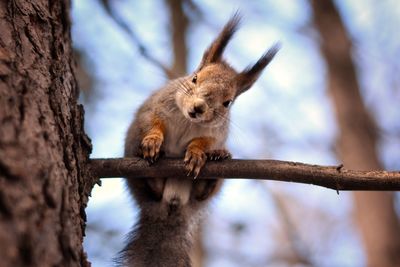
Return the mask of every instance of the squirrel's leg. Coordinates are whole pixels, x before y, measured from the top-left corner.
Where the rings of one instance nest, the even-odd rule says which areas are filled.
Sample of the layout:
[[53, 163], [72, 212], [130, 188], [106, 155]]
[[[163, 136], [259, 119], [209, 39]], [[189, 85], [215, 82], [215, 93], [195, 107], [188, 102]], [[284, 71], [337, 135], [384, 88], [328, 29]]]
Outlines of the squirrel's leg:
[[210, 150], [215, 141], [215, 139], [211, 137], [199, 137], [193, 139], [189, 144], [186, 150], [184, 161], [189, 172], [187, 176], [193, 174], [195, 179], [199, 174], [201, 169], [204, 165], [207, 159], [206, 153]]
[[149, 163], [154, 163], [158, 158], [160, 154], [160, 149], [162, 144], [164, 140], [165, 130], [165, 125], [163, 121], [155, 115], [151, 122], [150, 130], [145, 134], [142, 140], [141, 145], [141, 151], [143, 158], [149, 161]]
[[217, 193], [221, 187], [223, 182], [223, 179], [199, 179], [194, 181], [192, 192], [193, 195], [196, 200], [201, 201], [207, 200]]
[[[142, 140], [140, 149], [142, 154], [143, 158], [147, 160], [150, 164], [155, 162], [159, 158], [161, 146], [164, 140], [165, 132], [165, 125], [163, 121], [155, 115], [152, 120], [150, 129], [144, 136]], [[165, 184], [165, 178], [147, 178], [146, 181], [147, 185], [154, 196], [155, 200], [161, 200]]]
[[[218, 192], [220, 188], [222, 185], [223, 180], [221, 179], [201, 179], [203, 180], [199, 180], [195, 181], [193, 188], [193, 194], [196, 199], [196, 200], [201, 201], [208, 199], [213, 195]], [[224, 149], [220, 149], [212, 150], [206, 153], [207, 159], [210, 160], [216, 161], [217, 160], [222, 160], [226, 159], [231, 158], [231, 154], [230, 153], [227, 149], [223, 148]]]

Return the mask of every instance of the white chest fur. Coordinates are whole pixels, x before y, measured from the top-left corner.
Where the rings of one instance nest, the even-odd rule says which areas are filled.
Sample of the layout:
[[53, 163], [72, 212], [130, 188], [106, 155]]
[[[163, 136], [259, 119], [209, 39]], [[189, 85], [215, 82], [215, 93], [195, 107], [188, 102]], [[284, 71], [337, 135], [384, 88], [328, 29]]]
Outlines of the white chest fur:
[[[175, 120], [175, 123], [171, 123], [167, 124], [166, 134], [163, 146], [163, 148], [167, 157], [181, 157], [183, 156], [190, 141], [197, 137], [212, 137], [219, 136], [218, 132], [219, 128], [204, 127], [185, 121], [181, 123], [177, 124]], [[225, 140], [218, 140], [214, 146], [222, 146]]]

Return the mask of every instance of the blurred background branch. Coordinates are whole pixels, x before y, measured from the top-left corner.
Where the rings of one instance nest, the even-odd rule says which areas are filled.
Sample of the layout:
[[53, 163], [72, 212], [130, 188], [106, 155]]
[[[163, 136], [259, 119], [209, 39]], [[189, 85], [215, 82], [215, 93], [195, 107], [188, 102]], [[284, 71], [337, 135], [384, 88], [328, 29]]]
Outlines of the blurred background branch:
[[[154, 65], [161, 69], [168, 78], [171, 79], [178, 77], [180, 73], [175, 73], [174, 70], [176, 68], [170, 68], [160, 60], [153, 56], [152, 52], [148, 50], [146, 46], [132, 28], [132, 27], [127, 24], [123, 19], [114, 12], [111, 4], [112, 0], [100, 0], [108, 14], [120, 28], [124, 30], [128, 35], [132, 41], [137, 47], [141, 55]], [[176, 64], [182, 63], [180, 61]], [[171, 1], [174, 2], [180, 2], [178, 1]]]
[[306, 266], [313, 266], [311, 254], [308, 247], [303, 241], [300, 236], [294, 222], [291, 218], [290, 210], [286, 207], [286, 203], [285, 196], [280, 192], [269, 187], [265, 181], [259, 181], [265, 189], [266, 193], [270, 195], [273, 202], [276, 207], [277, 213], [280, 219], [283, 231], [286, 235], [289, 245], [289, 251], [281, 250], [282, 257], [286, 260], [287, 264], [291, 266], [295, 266], [299, 264]]

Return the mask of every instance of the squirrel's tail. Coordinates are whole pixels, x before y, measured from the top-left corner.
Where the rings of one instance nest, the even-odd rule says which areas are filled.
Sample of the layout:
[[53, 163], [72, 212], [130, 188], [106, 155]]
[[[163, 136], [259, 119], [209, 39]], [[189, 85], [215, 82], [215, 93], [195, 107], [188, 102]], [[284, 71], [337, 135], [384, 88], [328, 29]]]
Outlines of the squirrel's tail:
[[127, 244], [120, 254], [118, 262], [121, 266], [130, 267], [191, 267], [190, 252], [192, 246], [191, 241], [192, 232], [195, 226], [193, 224], [197, 208], [192, 205], [190, 198], [190, 184], [186, 184], [188, 180], [169, 178], [165, 182], [164, 192], [161, 200], [157, 201], [141, 201], [140, 205], [140, 213], [138, 222], [128, 236]]

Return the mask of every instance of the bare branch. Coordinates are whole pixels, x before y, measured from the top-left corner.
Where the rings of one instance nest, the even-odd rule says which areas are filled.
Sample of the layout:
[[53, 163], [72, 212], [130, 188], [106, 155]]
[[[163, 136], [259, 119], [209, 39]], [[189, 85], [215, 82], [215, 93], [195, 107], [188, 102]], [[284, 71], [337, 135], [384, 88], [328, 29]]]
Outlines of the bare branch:
[[[361, 190], [384, 191], [391, 191], [400, 190], [400, 171], [395, 171], [391, 172], [387, 171], [357, 171], [344, 169], [342, 165], [338, 166], [321, 166], [292, 162], [273, 160], [249, 160], [233, 159], [220, 162], [208, 162], [200, 173], [199, 178], [241, 178], [271, 180], [310, 184], [316, 185], [336, 190]], [[140, 158], [114, 158], [112, 159], [91, 159], [91, 167], [96, 176], [104, 178], [117, 177], [186, 177], [187, 171], [182, 159], [161, 159], [150, 167], [147, 162]]]
[[[267, 194], [269, 194], [272, 200], [276, 207], [277, 213], [280, 218], [281, 223], [281, 227], [283, 227], [283, 232], [286, 233], [287, 237], [290, 247], [290, 251], [286, 252], [286, 257], [291, 264], [289, 265], [302, 264], [308, 266], [315, 266], [312, 262], [311, 254], [306, 244], [302, 240], [298, 231], [293, 221], [292, 222], [290, 211], [287, 207], [285, 203], [285, 196], [283, 196], [281, 192], [271, 189], [266, 182], [260, 180], [260, 184], [264, 187]], [[284, 253], [284, 250], [280, 250], [280, 253]]]
[[161, 69], [169, 79], [177, 78], [177, 74], [173, 72], [170, 68], [163, 63], [152, 55], [138, 36], [131, 27], [130, 27], [119, 17], [114, 13], [112, 9], [110, 4], [110, 0], [100, 0], [107, 13], [115, 22], [120, 27], [126, 32], [132, 41], [136, 44], [141, 55], [151, 63]]

